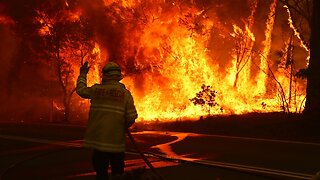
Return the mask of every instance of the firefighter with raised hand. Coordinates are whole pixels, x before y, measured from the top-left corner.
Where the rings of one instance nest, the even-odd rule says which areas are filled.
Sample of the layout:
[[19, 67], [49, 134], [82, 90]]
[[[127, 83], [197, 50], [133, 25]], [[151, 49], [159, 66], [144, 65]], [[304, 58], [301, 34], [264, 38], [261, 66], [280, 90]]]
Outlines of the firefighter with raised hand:
[[110, 163], [112, 175], [122, 175], [124, 172], [125, 132], [135, 121], [138, 116], [131, 93], [126, 89], [125, 85], [119, 82], [123, 77], [119, 65], [113, 62], [108, 62], [102, 70], [102, 83], [87, 87], [87, 74], [89, 70], [88, 64], [86, 61], [80, 69], [80, 75], [78, 76], [76, 90], [77, 94], [82, 98], [91, 99], [88, 124], [84, 138], [84, 147], [93, 149], [92, 161], [94, 169], [96, 172], [96, 179], [108, 179], [108, 173], [107, 171]]

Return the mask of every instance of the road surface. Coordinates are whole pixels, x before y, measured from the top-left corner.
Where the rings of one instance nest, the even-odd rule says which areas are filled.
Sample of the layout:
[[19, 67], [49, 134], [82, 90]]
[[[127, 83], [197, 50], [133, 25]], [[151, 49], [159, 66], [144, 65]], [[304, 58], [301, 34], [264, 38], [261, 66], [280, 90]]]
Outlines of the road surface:
[[[320, 144], [315, 143], [284, 141], [261, 139], [195, 134], [191, 133], [145, 131], [132, 133], [142, 152], [148, 152], [148, 158], [165, 180], [174, 179], [255, 179], [259, 180], [270, 179], [309, 179], [320, 170]], [[82, 139], [85, 127], [77, 126], [46, 124], [8, 123], [0, 123], [0, 139], [1, 143], [0, 150], [0, 165], [1, 179], [94, 179], [94, 172], [90, 163], [91, 151], [81, 147]], [[126, 172], [146, 165], [128, 140], [126, 158]]]

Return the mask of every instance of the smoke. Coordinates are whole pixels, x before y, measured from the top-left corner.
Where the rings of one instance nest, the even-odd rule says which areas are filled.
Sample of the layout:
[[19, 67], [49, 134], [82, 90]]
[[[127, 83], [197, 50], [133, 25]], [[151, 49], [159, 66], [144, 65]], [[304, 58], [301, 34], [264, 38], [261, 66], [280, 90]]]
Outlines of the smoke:
[[126, 29], [124, 23], [122, 18], [121, 20], [120, 14], [111, 14], [114, 10], [114, 8], [121, 8], [116, 4], [111, 4], [107, 8], [102, 0], [91, 0], [93, 1], [81, 0], [81, 7], [83, 10], [83, 16], [87, 18], [89, 22], [91, 29], [94, 33], [95, 39], [103, 48], [107, 50], [107, 54], [108, 58], [112, 61], [119, 61], [122, 57], [121, 58], [122, 52], [121, 54], [122, 45], [124, 38], [124, 34]]
[[59, 90], [50, 87], [57, 86], [46, 77], [52, 71], [47, 64], [46, 59], [39, 59], [38, 55], [35, 50], [37, 46], [41, 46], [35, 37], [36, 29], [33, 25], [34, 10], [39, 7], [39, 2], [35, 1], [22, 2], [22, 1], [17, 0], [15, 1], [7, 1], [3, 3], [0, 3], [0, 59], [0, 88], [1, 92], [0, 97], [0, 120], [8, 121], [12, 120], [13, 121], [17, 120], [21, 121], [30, 120], [42, 120], [47, 119], [49, 112], [51, 102], [48, 102], [48, 98], [59, 95]]
[[[13, 58], [14, 57], [17, 46], [15, 37], [12, 34], [12, 30], [9, 25], [4, 24], [0, 24], [0, 40], [1, 38], [0, 45], [0, 55], [1, 53], [0, 60], [0, 65], [1, 69], [0, 73], [0, 77], [3, 77], [0, 79], [1, 87], [1, 88], [5, 88], [5, 80], [8, 79], [8, 74], [10, 65]], [[6, 89], [1, 89], [4, 90]]]
[[[16, 24], [0, 24], [0, 65], [1, 69], [0, 74], [0, 92], [1, 90], [0, 99], [0, 112], [1, 120], [8, 121], [27, 121], [31, 119], [47, 119], [49, 113], [50, 105], [47, 98], [51, 96], [53, 91], [57, 92], [59, 91], [50, 89], [48, 83], [52, 83], [46, 78], [45, 74], [51, 71], [46, 67], [46, 65], [36, 59], [31, 57], [29, 52], [19, 36], [18, 37], [15, 33]], [[46, 73], [42, 72], [46, 70]]]
[[18, 41], [13, 34], [14, 22], [11, 17], [6, 14], [7, 9], [5, 5], [0, 3], [0, 40], [1, 38], [0, 45], [0, 68], [1, 66], [0, 75], [0, 91], [2, 92], [0, 95], [0, 101], [2, 102], [0, 105], [0, 115], [4, 115], [8, 110], [8, 95], [10, 91], [11, 90], [7, 87], [10, 83], [9, 79], [10, 79], [9, 73], [12, 66], [12, 60], [15, 57], [18, 44]]

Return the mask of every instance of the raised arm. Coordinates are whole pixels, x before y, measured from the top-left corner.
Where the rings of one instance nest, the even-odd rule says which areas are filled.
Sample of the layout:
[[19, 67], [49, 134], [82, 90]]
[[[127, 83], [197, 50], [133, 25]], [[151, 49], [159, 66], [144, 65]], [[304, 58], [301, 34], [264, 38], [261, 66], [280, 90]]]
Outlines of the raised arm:
[[85, 62], [81, 67], [80, 69], [80, 73], [77, 80], [76, 91], [79, 96], [83, 98], [90, 99], [92, 98], [92, 87], [87, 87], [87, 74], [89, 70], [88, 63], [89, 62]]

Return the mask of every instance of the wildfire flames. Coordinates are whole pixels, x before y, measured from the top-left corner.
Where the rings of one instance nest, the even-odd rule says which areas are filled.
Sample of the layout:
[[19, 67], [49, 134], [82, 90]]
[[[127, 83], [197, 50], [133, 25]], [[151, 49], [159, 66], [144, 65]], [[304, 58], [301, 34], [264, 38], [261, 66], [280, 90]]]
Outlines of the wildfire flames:
[[[268, 2], [255, 0], [243, 1], [245, 12], [238, 20], [231, 19], [221, 12], [223, 8], [231, 10], [236, 7], [227, 7], [229, 3], [196, 2], [192, 0], [188, 1], [174, 1], [158, 0], [154, 1], [132, 0], [105, 0], [101, 3], [94, 3], [84, 8], [78, 8], [74, 11], [69, 11], [67, 21], [78, 21], [82, 16], [90, 18], [93, 26], [95, 46], [89, 53], [94, 56], [89, 59], [90, 71], [88, 77], [89, 85], [100, 82], [100, 71], [107, 59], [114, 60], [122, 67], [125, 77], [122, 81], [132, 93], [134, 97], [140, 120], [164, 120], [186, 118], [196, 118], [207, 113], [206, 109], [200, 106], [195, 106], [190, 100], [200, 91], [203, 84], [211, 86], [217, 92], [216, 101], [219, 105], [211, 108], [211, 114], [239, 114], [251, 112], [265, 112], [282, 111], [299, 112], [303, 109], [305, 93], [305, 82], [294, 77], [294, 71], [307, 65], [307, 56], [298, 58], [288, 62], [289, 55], [293, 59], [293, 50], [289, 48], [293, 46], [308, 54], [308, 50], [301, 42], [299, 35], [293, 29], [286, 9], [278, 4], [277, 0]], [[295, 35], [283, 35], [281, 44], [279, 40], [272, 41], [276, 32], [280, 31], [277, 22], [277, 18], [287, 19], [286, 30]], [[70, 61], [72, 70], [71, 79], [74, 86], [81, 63]], [[49, 26], [43, 26], [38, 33], [42, 36], [51, 33]], [[77, 98], [72, 105], [79, 104], [78, 109], [89, 102]], [[281, 56], [275, 56], [276, 49], [280, 51]], [[70, 3], [65, 0], [65, 6], [69, 9]], [[263, 16], [257, 16], [258, 11], [266, 14]], [[43, 17], [36, 20], [44, 21]], [[64, 52], [65, 58], [69, 52]], [[279, 10], [283, 13], [275, 13]]]

